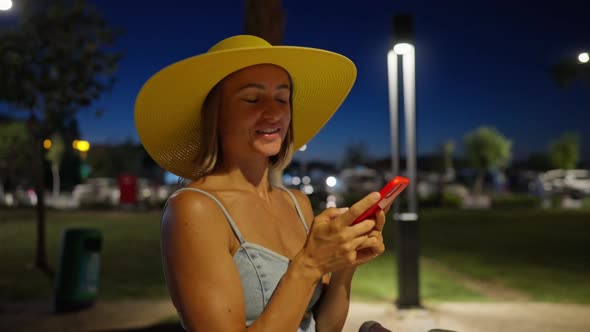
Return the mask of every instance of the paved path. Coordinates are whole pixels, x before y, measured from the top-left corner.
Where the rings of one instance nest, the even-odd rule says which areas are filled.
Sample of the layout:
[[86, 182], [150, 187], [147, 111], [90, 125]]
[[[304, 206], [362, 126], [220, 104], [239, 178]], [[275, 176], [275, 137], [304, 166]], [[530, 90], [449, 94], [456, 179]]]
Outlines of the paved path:
[[[440, 328], [464, 332], [496, 332], [500, 331], [521, 332], [575, 332], [590, 331], [590, 305], [537, 303], [533, 302], [506, 302], [478, 303], [468, 302], [462, 303], [452, 302], [429, 305], [427, 309], [397, 310], [392, 304], [352, 302], [344, 332], [356, 332], [362, 323], [369, 320], [375, 320], [395, 332], [425, 332], [431, 329]], [[14, 332], [27, 331], [52, 332], [56, 331], [149, 332], [165, 332], [182, 331], [174, 321], [175, 312], [170, 302], [165, 300], [149, 301], [137, 301], [97, 302], [94, 307], [74, 313], [55, 315], [51, 313], [51, 307], [49, 303], [42, 302], [15, 304], [0, 303], [0, 331]]]
[[423, 310], [397, 310], [393, 305], [383, 304], [352, 303], [345, 331], [349, 332], [356, 332], [361, 323], [367, 320], [374, 320], [379, 322], [385, 327], [397, 332], [424, 332], [436, 328], [467, 332], [563, 332], [577, 332], [590, 331], [590, 305], [563, 304], [528, 302], [499, 302], [485, 303], [467, 302], [463, 303], [453, 302], [432, 304]]

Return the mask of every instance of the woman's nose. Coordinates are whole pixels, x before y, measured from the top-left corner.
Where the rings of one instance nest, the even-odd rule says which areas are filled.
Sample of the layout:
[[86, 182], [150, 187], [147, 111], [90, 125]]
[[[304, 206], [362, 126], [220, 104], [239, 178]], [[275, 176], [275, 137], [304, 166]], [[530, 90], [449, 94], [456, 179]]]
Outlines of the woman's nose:
[[273, 100], [270, 101], [267, 101], [264, 106], [262, 116], [266, 119], [273, 120], [279, 120], [282, 114], [282, 107]]

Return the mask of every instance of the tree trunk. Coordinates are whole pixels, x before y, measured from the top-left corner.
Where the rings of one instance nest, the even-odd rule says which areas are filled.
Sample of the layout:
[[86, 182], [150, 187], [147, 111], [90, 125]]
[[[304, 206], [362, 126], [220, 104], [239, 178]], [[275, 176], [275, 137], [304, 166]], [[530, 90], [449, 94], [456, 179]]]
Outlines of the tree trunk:
[[[254, 35], [262, 38], [273, 45], [278, 45], [282, 42], [284, 26], [284, 16], [281, 3], [281, 0], [247, 0], [245, 6], [245, 20], [244, 29], [246, 34]], [[282, 180], [283, 170], [274, 170], [269, 173], [269, 178], [272, 185], [277, 186], [283, 186]]]
[[52, 163], [51, 167], [52, 171], [52, 175], [53, 185], [52, 194], [54, 198], [58, 198], [60, 191], [60, 184], [59, 165], [56, 163]]
[[281, 4], [281, 0], [247, 0], [245, 6], [245, 23], [244, 28], [246, 34], [254, 35], [264, 39], [273, 45], [277, 45], [281, 44], [283, 36], [284, 20], [284, 16]]
[[485, 172], [484, 171], [480, 171], [476, 179], [474, 186], [474, 197], [480, 197], [483, 191], [483, 182], [485, 174]]
[[53, 272], [48, 263], [46, 248], [46, 237], [45, 220], [46, 214], [44, 194], [45, 192], [45, 187], [43, 163], [42, 136], [40, 133], [39, 124], [34, 115], [32, 114], [29, 125], [29, 131], [32, 143], [32, 156], [33, 160], [32, 167], [32, 172], [34, 183], [34, 187], [37, 198], [36, 207], [37, 230], [36, 253], [34, 266], [44, 272], [47, 276], [51, 277], [53, 276]]

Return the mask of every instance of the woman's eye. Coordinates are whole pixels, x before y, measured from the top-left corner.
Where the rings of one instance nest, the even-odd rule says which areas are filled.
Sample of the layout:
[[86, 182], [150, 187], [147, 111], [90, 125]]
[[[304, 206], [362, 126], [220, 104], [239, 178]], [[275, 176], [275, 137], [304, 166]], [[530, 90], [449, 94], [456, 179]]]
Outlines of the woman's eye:
[[251, 104], [257, 103], [259, 99], [257, 98], [244, 98], [243, 100], [248, 103], [253, 103]]
[[289, 103], [288, 102], [288, 100], [283, 99], [279, 98], [276, 98], [275, 100], [280, 103], [283, 104]]

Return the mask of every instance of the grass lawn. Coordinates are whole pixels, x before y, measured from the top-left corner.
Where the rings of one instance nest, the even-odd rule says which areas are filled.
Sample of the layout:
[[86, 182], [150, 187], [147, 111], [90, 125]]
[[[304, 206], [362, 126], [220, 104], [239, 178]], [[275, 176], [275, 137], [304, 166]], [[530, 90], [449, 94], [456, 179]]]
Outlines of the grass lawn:
[[[47, 246], [50, 265], [56, 268], [61, 234], [63, 230], [72, 227], [90, 227], [100, 229], [103, 237], [101, 256], [100, 291], [101, 298], [143, 298], [167, 296], [160, 258], [159, 229], [159, 213], [70, 212], [57, 212], [49, 211], [47, 224]], [[0, 265], [0, 298], [19, 299], [51, 296], [53, 287], [48, 278], [30, 267], [34, 257], [35, 232], [36, 227], [32, 210], [27, 219], [22, 212], [18, 212], [18, 221], [10, 221], [10, 213], [0, 210], [0, 242], [2, 246], [0, 253], [1, 260], [6, 263]]]
[[422, 214], [421, 229], [422, 254], [446, 265], [454, 270], [470, 275], [482, 280], [498, 282], [506, 286], [517, 289], [530, 295], [533, 300], [590, 303], [590, 233], [587, 228], [590, 223], [590, 211], [545, 210], [475, 211], [433, 210]]
[[[552, 211], [481, 211], [429, 210], [421, 213], [420, 226], [423, 256], [441, 263], [454, 271], [480, 280], [499, 283], [526, 293], [536, 300], [590, 303], [590, 250], [587, 250], [590, 236], [585, 227], [590, 221], [590, 212]], [[91, 227], [100, 229], [104, 237], [101, 255], [100, 297], [106, 299], [167, 297], [161, 266], [159, 240], [159, 213], [81, 212], [61, 212], [49, 211], [47, 223], [47, 247], [51, 265], [56, 268], [61, 231], [70, 227]], [[30, 267], [34, 256], [35, 224], [33, 211], [20, 211], [0, 210], [0, 289], [0, 298], [10, 300], [41, 298], [51, 296], [53, 284], [44, 275]], [[393, 301], [397, 295], [395, 252], [389, 252], [374, 261], [358, 268], [353, 284], [353, 299]], [[467, 289], [451, 275], [426, 264], [420, 264], [421, 298], [426, 301], [486, 301], [491, 299], [477, 292]], [[385, 235], [388, 248], [394, 249], [392, 225], [387, 225]]]

